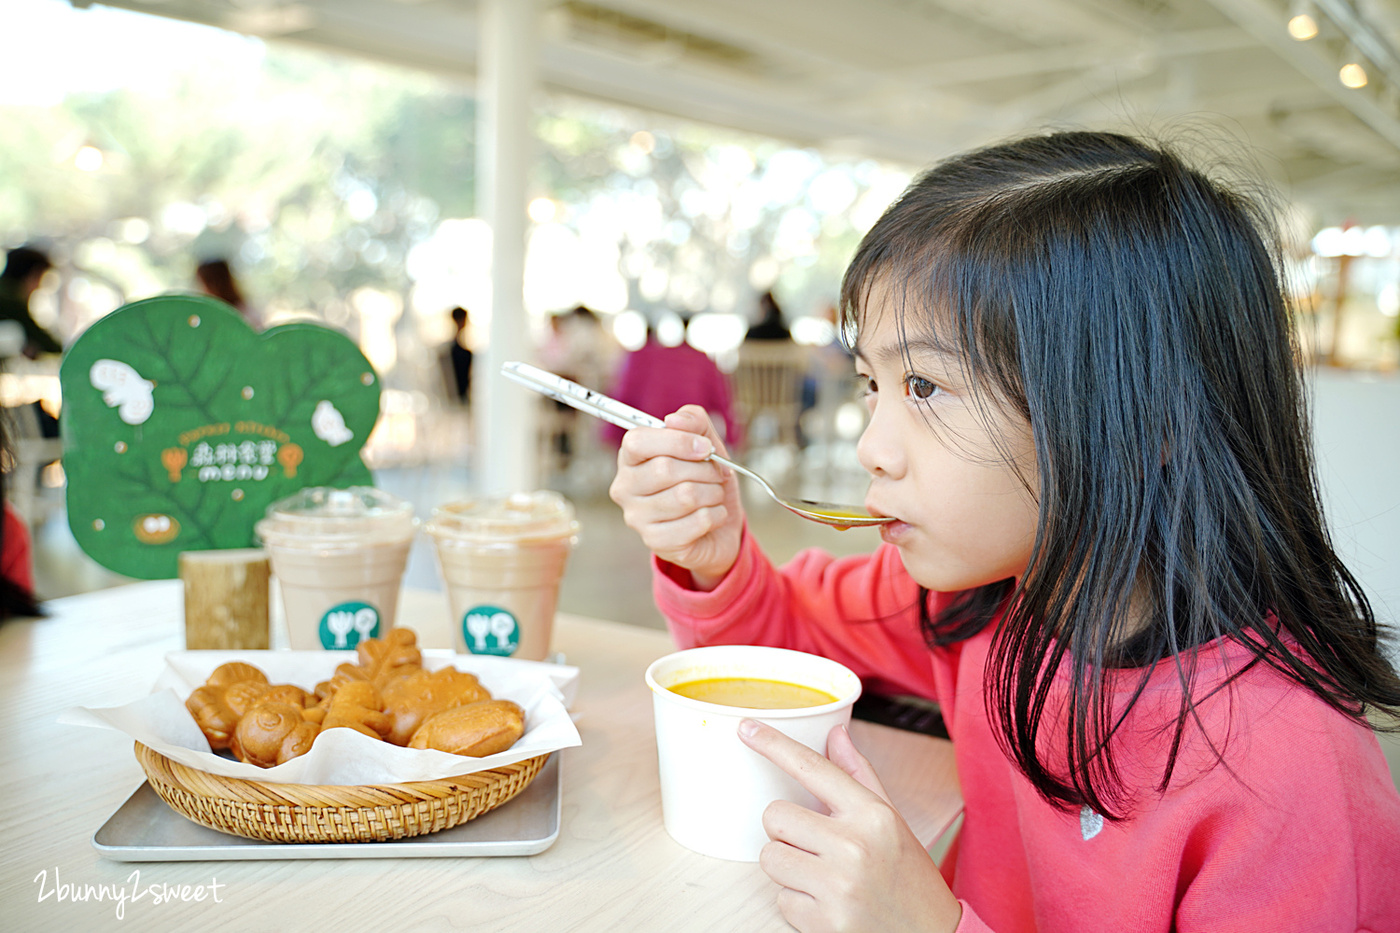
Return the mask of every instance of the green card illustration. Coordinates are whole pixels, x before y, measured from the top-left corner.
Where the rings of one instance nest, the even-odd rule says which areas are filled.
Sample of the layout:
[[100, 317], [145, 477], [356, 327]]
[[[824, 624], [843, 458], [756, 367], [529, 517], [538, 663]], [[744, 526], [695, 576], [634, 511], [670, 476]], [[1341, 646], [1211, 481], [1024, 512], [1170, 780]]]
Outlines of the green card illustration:
[[316, 323], [292, 323], [255, 333], [230, 306], [203, 296], [171, 295], [134, 302], [97, 321], [67, 349], [60, 371], [68, 520], [77, 542], [96, 562], [127, 576], [150, 579], [175, 577], [181, 551], [253, 546], [253, 527], [270, 503], [307, 486], [372, 485], [360, 452], [379, 415], [380, 382], [369, 362], [349, 337]]

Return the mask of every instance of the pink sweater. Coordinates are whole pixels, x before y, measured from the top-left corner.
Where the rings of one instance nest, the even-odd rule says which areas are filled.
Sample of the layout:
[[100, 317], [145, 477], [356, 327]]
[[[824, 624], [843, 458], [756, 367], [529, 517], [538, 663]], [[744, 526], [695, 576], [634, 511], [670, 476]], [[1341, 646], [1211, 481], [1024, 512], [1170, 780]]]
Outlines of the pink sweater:
[[[1260, 663], [1199, 706], [1206, 735], [1225, 749], [1225, 766], [1218, 765], [1200, 730], [1188, 730], [1171, 785], [1163, 794], [1155, 792], [1180, 695], [1174, 664], [1161, 662], [1118, 737], [1117, 759], [1142, 792], [1135, 816], [1126, 822], [1106, 822], [1090, 811], [1068, 813], [1046, 804], [1000, 748], [983, 700], [985, 664], [995, 624], [965, 642], [936, 650], [927, 649], [917, 628], [917, 585], [906, 573], [895, 549], [884, 545], [872, 554], [836, 560], [821, 551], [807, 551], [776, 571], [746, 532], [739, 560], [714, 592], [687, 589], [688, 574], [658, 560], [654, 594], [678, 644], [753, 643], [788, 647], [832, 657], [852, 668], [873, 692], [914, 694], [939, 701], [954, 745], [966, 810], [963, 827], [941, 870], [965, 909], [958, 931], [1115, 931], [1400, 931], [1400, 801], [1375, 736]], [[1237, 643], [1221, 640], [1198, 649], [1198, 685], [1208, 684], [1242, 668], [1248, 655]], [[1128, 692], [1140, 671], [1119, 674]], [[946, 595], [934, 594], [934, 612]]]

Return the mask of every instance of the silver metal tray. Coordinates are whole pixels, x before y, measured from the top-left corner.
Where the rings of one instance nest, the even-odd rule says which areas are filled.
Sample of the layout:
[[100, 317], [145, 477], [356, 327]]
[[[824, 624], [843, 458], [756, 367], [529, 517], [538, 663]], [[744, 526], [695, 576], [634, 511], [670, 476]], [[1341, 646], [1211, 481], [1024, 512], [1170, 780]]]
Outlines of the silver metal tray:
[[393, 841], [364, 843], [315, 843], [293, 844], [270, 843], [227, 834], [199, 825], [170, 809], [146, 782], [94, 833], [93, 846], [102, 856], [119, 861], [188, 861], [509, 856], [532, 855], [548, 849], [557, 838], [560, 826], [561, 803], [559, 757], [556, 753], [525, 790], [504, 805], [456, 827], [426, 835]]

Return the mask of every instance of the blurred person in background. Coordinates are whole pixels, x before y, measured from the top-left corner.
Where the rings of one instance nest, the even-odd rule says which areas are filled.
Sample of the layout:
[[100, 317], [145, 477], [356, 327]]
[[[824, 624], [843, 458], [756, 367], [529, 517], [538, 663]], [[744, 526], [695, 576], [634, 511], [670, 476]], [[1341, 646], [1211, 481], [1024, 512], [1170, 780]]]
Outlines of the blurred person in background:
[[854, 358], [850, 350], [841, 340], [838, 307], [833, 303], [827, 303], [820, 318], [831, 326], [830, 336], [827, 341], [814, 347], [809, 358], [809, 368], [803, 379], [801, 394], [801, 409], [798, 422], [798, 443], [803, 449], [814, 439], [810, 436], [806, 422], [813, 422], [819, 436], [816, 440], [831, 442], [833, 433], [836, 410], [853, 396], [852, 389], [855, 377]]
[[[19, 352], [25, 357], [32, 360], [43, 354], [57, 354], [62, 352], [62, 342], [35, 321], [29, 307], [31, 297], [52, 265], [47, 253], [31, 245], [26, 245], [8, 251], [4, 269], [0, 274], [0, 321], [9, 321], [19, 324], [23, 331], [23, 339]], [[59, 436], [58, 420], [38, 400], [31, 404], [40, 437], [52, 439]]]
[[759, 320], [748, 328], [744, 340], [749, 341], [755, 340], [782, 341], [791, 340], [791, 333], [784, 320], [781, 309], [770, 289], [761, 295], [758, 302]]
[[62, 343], [34, 320], [29, 307], [30, 298], [38, 288], [45, 274], [52, 266], [49, 255], [33, 246], [22, 246], [8, 251], [4, 269], [0, 276], [0, 320], [16, 321], [24, 328], [25, 340], [22, 353], [32, 360], [42, 353], [61, 353]]
[[[3, 502], [3, 515], [0, 519], [0, 620], [18, 616], [40, 616], [44, 614], [35, 600], [33, 578], [32, 541], [28, 526], [4, 494], [6, 476], [0, 472], [0, 498]], [[0, 449], [5, 459], [13, 462], [6, 419], [0, 417]]]
[[590, 388], [600, 389], [607, 385], [612, 377], [621, 349], [596, 312], [584, 305], [579, 305], [568, 311], [550, 316], [550, 332], [539, 350], [541, 364], [548, 370]]
[[470, 405], [471, 378], [473, 359], [473, 352], [469, 346], [469, 332], [470, 320], [468, 311], [464, 307], [458, 306], [451, 309], [450, 313], [455, 329], [453, 339], [443, 348], [442, 355], [444, 366], [451, 374], [449, 385], [455, 393], [456, 402], [464, 406]]
[[214, 258], [200, 263], [196, 268], [195, 275], [201, 292], [225, 302], [237, 310], [249, 326], [256, 330], [261, 330], [263, 326], [261, 316], [248, 303], [228, 261], [221, 258]]
[[[621, 349], [596, 312], [581, 304], [570, 310], [550, 315], [548, 332], [538, 351], [539, 364], [547, 370], [591, 389], [603, 391], [611, 383]], [[585, 445], [594, 435], [579, 430], [579, 415], [574, 409], [556, 401], [553, 405], [550, 444], [564, 469], [580, 451], [574, 449], [581, 443]]]
[[[646, 340], [642, 347], [625, 355], [620, 364], [609, 394], [616, 399], [661, 419], [688, 403], [703, 406], [722, 431], [725, 444], [732, 449], [741, 445], [740, 429], [729, 380], [710, 356], [683, 340], [675, 346], [667, 346], [658, 339], [655, 326], [649, 322]], [[603, 437], [615, 447], [619, 445], [625, 430], [612, 424], [603, 424]]]

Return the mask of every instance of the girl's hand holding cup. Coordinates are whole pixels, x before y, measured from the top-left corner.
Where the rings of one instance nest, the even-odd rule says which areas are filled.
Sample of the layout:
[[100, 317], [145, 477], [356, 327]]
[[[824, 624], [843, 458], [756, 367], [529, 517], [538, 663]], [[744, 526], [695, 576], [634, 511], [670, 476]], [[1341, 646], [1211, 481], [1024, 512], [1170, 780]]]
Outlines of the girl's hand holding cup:
[[825, 757], [767, 725], [748, 718], [737, 727], [740, 740], [792, 776], [827, 807], [828, 814], [817, 813], [789, 800], [774, 801], [766, 810], [762, 822], [771, 842], [763, 848], [759, 866], [783, 889], [776, 900], [784, 918], [802, 933], [835, 930], [881, 932], [891, 930], [954, 931], [961, 919], [961, 907], [943, 879], [937, 866], [894, 806], [869, 761], [856, 748], [842, 725], [831, 730]]
[[737, 559], [744, 524], [737, 479], [732, 472], [706, 458], [715, 450], [724, 455], [724, 445], [704, 409], [690, 404], [665, 418], [665, 429], [636, 428], [627, 432], [619, 448], [617, 474], [609, 490], [611, 498], [621, 507], [625, 523], [639, 534], [644, 544], [661, 559], [690, 571], [696, 589], [707, 590], [717, 585]]

